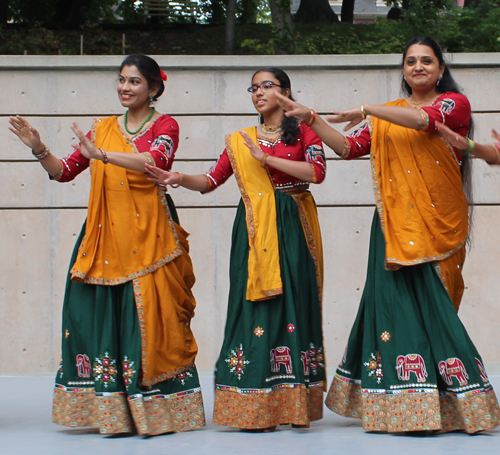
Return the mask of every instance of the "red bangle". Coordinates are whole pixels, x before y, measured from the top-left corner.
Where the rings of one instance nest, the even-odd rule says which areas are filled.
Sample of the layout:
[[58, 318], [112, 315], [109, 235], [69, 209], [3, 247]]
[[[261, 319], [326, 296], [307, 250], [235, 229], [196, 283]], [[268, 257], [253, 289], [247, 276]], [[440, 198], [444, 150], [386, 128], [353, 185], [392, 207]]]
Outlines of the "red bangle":
[[99, 149], [101, 153], [103, 158], [102, 160], [104, 164], [107, 164], [109, 162], [106, 152], [101, 148], [99, 148]]
[[311, 116], [311, 118], [309, 122], [305, 122], [307, 126], [312, 126], [314, 123], [316, 119], [316, 112], [314, 110], [310, 110]]

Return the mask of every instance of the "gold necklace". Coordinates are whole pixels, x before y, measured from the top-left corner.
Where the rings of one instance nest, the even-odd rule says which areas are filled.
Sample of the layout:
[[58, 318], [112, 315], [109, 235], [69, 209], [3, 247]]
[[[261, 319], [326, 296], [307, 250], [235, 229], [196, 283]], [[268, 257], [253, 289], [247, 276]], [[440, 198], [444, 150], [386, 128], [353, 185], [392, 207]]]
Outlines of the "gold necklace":
[[273, 125], [267, 126], [264, 124], [262, 124], [262, 132], [266, 134], [276, 134], [281, 132], [282, 130], [282, 129], [281, 125], [275, 126]]
[[430, 101], [434, 101], [440, 94], [436, 95], [433, 95], [430, 97], [421, 102], [418, 103], [413, 100], [413, 96], [411, 94], [408, 99], [411, 103], [412, 105], [413, 103], [413, 107], [417, 108], [424, 105], [428, 104]]

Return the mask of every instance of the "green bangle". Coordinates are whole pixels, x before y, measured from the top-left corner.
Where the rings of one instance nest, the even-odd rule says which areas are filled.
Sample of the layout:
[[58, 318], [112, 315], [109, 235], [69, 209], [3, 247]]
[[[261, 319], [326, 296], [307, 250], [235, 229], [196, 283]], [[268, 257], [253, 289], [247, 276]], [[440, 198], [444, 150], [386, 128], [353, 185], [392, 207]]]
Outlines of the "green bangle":
[[475, 146], [475, 144], [470, 138], [466, 137], [465, 138], [468, 142], [468, 148], [465, 150], [461, 151], [461, 154], [464, 155], [468, 155], [474, 150]]

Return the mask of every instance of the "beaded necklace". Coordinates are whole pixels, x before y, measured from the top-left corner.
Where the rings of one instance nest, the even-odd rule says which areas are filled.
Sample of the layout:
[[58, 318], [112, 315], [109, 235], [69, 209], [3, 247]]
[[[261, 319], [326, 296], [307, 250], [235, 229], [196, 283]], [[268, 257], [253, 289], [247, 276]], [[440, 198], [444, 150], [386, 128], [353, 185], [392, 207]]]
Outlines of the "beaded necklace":
[[124, 117], [124, 125], [125, 129], [130, 135], [134, 135], [141, 131], [141, 130], [147, 122], [151, 119], [155, 112], [155, 108], [153, 107], [151, 112], [149, 116], [147, 118], [140, 126], [136, 131], [130, 131], [127, 126], [127, 118], [129, 110], [126, 111]]

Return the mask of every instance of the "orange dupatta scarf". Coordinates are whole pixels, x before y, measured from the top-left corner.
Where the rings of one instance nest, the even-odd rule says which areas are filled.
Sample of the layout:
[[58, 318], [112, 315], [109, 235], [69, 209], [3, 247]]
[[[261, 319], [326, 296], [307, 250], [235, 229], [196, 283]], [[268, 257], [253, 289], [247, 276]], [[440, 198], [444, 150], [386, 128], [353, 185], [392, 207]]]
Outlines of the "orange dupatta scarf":
[[[150, 386], [173, 377], [192, 368], [197, 351], [197, 345], [190, 328], [190, 321], [193, 316], [196, 303], [191, 291], [195, 279], [188, 251], [187, 233], [173, 221], [165, 195], [156, 185], [148, 180], [145, 173], [105, 164], [99, 160], [92, 163], [92, 182], [89, 201], [85, 235], [80, 245], [76, 261], [71, 270], [72, 280], [97, 285], [118, 285], [132, 280], [141, 334], [141, 355], [142, 385]], [[95, 121], [92, 126], [92, 140], [97, 146], [108, 150], [126, 153], [138, 153], [134, 143], [128, 141], [119, 129], [116, 116]]]
[[[386, 242], [386, 269], [396, 269], [402, 266], [443, 260], [457, 253], [465, 244], [468, 233], [468, 205], [463, 189], [459, 162], [452, 148], [437, 133], [428, 133], [407, 128], [376, 118], [369, 117], [369, 123], [372, 139], [372, 149], [371, 153], [372, 175], [377, 207]], [[395, 106], [408, 106], [405, 100], [401, 99], [387, 104]]]

